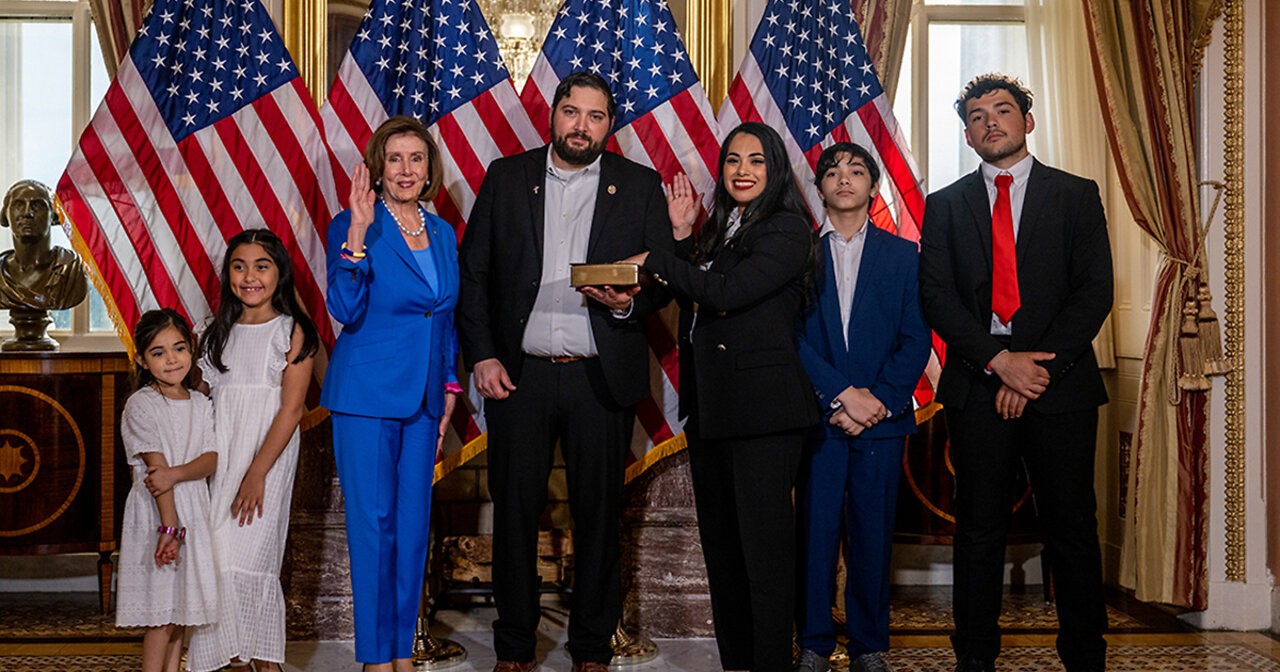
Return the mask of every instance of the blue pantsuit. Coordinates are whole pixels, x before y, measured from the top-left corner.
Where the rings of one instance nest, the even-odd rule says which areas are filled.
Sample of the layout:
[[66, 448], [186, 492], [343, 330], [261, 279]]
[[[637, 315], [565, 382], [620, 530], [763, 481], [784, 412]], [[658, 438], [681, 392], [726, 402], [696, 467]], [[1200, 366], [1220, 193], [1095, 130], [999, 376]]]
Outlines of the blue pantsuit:
[[434, 468], [438, 419], [420, 412], [410, 419], [387, 419], [332, 413], [335, 458], [343, 492], [352, 581], [357, 661], [382, 661], [411, 657], [427, 551], [430, 505], [430, 485]]
[[344, 327], [333, 349], [322, 390], [321, 405], [331, 410], [336, 463], [344, 498], [353, 592], [356, 660], [372, 665], [411, 656], [427, 549], [431, 489], [440, 419], [445, 411], [445, 384], [456, 383], [457, 342], [452, 321], [459, 286], [454, 230], [438, 216], [424, 214], [429, 247], [414, 254], [383, 204], [379, 202], [365, 238], [366, 258], [352, 262], [339, 254], [350, 224], [350, 212], [344, 211], [330, 225], [328, 233], [328, 309]]

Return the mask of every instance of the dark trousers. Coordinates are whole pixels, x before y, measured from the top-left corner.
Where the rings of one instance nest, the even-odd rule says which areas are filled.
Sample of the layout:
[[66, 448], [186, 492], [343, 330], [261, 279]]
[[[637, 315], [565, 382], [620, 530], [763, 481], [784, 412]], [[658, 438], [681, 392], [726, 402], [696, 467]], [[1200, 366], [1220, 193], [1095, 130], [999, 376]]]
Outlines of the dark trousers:
[[847, 566], [845, 594], [847, 645], [850, 660], [867, 653], [889, 650], [889, 575], [896, 502], [905, 437], [878, 439], [828, 439], [807, 442], [796, 495], [800, 518], [800, 607], [797, 620], [799, 646], [829, 657], [836, 647], [836, 633], [832, 613], [842, 517], [845, 521]]
[[536, 555], [539, 520], [545, 507], [555, 444], [559, 439], [565, 462], [570, 510], [574, 523], [574, 579], [568, 635], [569, 650], [574, 662], [609, 662], [613, 654], [610, 641], [621, 616], [618, 533], [621, 488], [634, 417], [634, 407], [620, 407], [611, 401], [597, 358], [562, 364], [526, 356], [518, 387], [505, 401], [486, 400], [485, 410], [488, 427], [488, 478], [493, 507], [493, 581], [498, 620], [494, 623], [495, 649], [499, 661], [533, 661], [540, 615]]
[[690, 462], [700, 534], [706, 564], [717, 641], [723, 669], [780, 672], [790, 670], [792, 658], [792, 625], [795, 597], [795, 513], [791, 495], [802, 449], [804, 430], [757, 437], [717, 440], [690, 439]]
[[957, 656], [970, 656], [982, 661], [994, 661], [1000, 650], [998, 619], [1001, 609], [1006, 537], [1011, 521], [1014, 477], [1024, 460], [1032, 487], [1048, 565], [1052, 568], [1060, 629], [1056, 647], [1067, 671], [1104, 669], [1106, 645], [1103, 636], [1107, 624], [1097, 532], [1094, 469], [1097, 409], [1059, 414], [1042, 414], [1028, 409], [1020, 419], [1004, 420], [995, 412], [994, 397], [1000, 381], [994, 379], [973, 387], [964, 409], [946, 411], [956, 478], [956, 533], [954, 539], [954, 608], [956, 632], [952, 639]]

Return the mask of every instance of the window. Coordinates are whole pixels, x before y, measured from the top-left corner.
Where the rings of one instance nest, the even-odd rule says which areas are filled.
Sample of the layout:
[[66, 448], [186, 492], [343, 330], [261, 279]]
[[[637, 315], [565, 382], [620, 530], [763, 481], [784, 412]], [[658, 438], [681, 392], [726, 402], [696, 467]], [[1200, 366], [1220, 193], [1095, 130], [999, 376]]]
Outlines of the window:
[[1023, 0], [927, 0], [914, 8], [901, 70], [902, 80], [898, 86], [894, 107], [895, 115], [910, 141], [913, 153], [925, 179], [926, 192], [935, 191], [976, 168], [980, 160], [964, 141], [962, 124], [952, 105], [963, 86], [976, 75], [997, 70], [1017, 77], [1025, 83], [1029, 81], [1029, 72]]
[[[104, 95], [109, 83], [87, 1], [7, 0], [0, 2], [0, 148], [0, 193], [20, 179], [36, 179], [55, 189], [79, 136]], [[89, 299], [71, 310], [52, 311], [50, 333], [67, 349], [120, 348], [101, 296], [91, 286]], [[12, 242], [9, 228], [0, 227], [0, 249], [10, 249]], [[53, 244], [69, 248], [71, 244], [63, 231], [55, 228]], [[12, 333], [7, 311], [0, 310], [0, 334]]]

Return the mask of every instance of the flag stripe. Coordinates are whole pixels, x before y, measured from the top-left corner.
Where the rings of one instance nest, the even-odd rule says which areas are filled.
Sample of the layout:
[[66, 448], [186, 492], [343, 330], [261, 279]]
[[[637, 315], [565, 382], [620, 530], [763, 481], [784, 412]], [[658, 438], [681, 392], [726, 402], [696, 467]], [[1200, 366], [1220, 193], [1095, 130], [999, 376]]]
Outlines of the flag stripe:
[[174, 188], [120, 88], [112, 88], [103, 103], [111, 113], [100, 120], [102, 146], [118, 170], [123, 184], [141, 210], [157, 213], [168, 226], [151, 226], [157, 250], [170, 274], [192, 319], [201, 319], [210, 312], [208, 302], [204, 299], [201, 286], [218, 285], [218, 278], [201, 241], [195, 234]]
[[[694, 100], [694, 87], [672, 98], [670, 105], [676, 116], [681, 122], [688, 136], [688, 142], [682, 146], [702, 159], [696, 165], [708, 171], [713, 182], [718, 171], [718, 152], [719, 142], [713, 129], [714, 117], [710, 113], [709, 105], [704, 108]], [[684, 165], [689, 166], [696, 164], [686, 160]], [[707, 100], [704, 92], [700, 100]], [[701, 85], [695, 88], [701, 94]]]
[[[172, 307], [190, 321], [191, 317], [155, 248], [132, 196], [126, 192], [109, 199], [109, 205], [131, 247], [137, 255], [140, 267], [145, 274], [159, 306]], [[80, 137], [87, 157], [94, 157], [88, 162], [96, 183], [116, 185], [124, 182], [114, 167], [97, 131], [98, 123], [110, 118], [108, 113], [90, 125]]]
[[65, 200], [63, 204], [70, 220], [92, 254], [103, 280], [109, 288], [123, 319], [129, 324], [135, 324], [141, 313], [138, 302], [115, 256], [86, 204], [87, 200], [73, 178], [73, 169], [87, 168], [78, 147], [58, 185], [58, 193], [72, 195], [76, 197]]

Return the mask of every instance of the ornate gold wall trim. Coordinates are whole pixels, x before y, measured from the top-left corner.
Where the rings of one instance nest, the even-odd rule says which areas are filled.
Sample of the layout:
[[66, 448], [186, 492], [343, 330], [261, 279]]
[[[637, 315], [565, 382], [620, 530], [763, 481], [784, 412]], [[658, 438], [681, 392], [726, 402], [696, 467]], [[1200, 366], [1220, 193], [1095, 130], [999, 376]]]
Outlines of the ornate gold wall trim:
[[1227, 581], [1242, 582], [1246, 580], [1245, 403], [1244, 336], [1245, 332], [1244, 181], [1244, 65], [1243, 24], [1244, 0], [1226, 0], [1224, 4], [1225, 50], [1224, 128], [1225, 233], [1224, 257], [1225, 287], [1225, 354], [1230, 367], [1225, 383], [1226, 424], [1225, 491], [1226, 577]]
[[305, 85], [318, 105], [323, 104], [327, 91], [327, 3], [323, 0], [284, 0], [283, 11], [283, 37], [286, 47], [292, 55]]
[[733, 47], [731, 39], [732, 31], [732, 9], [730, 0], [688, 0], [686, 29], [684, 33], [685, 44], [694, 68], [713, 108], [717, 110], [727, 94], [731, 80]]

